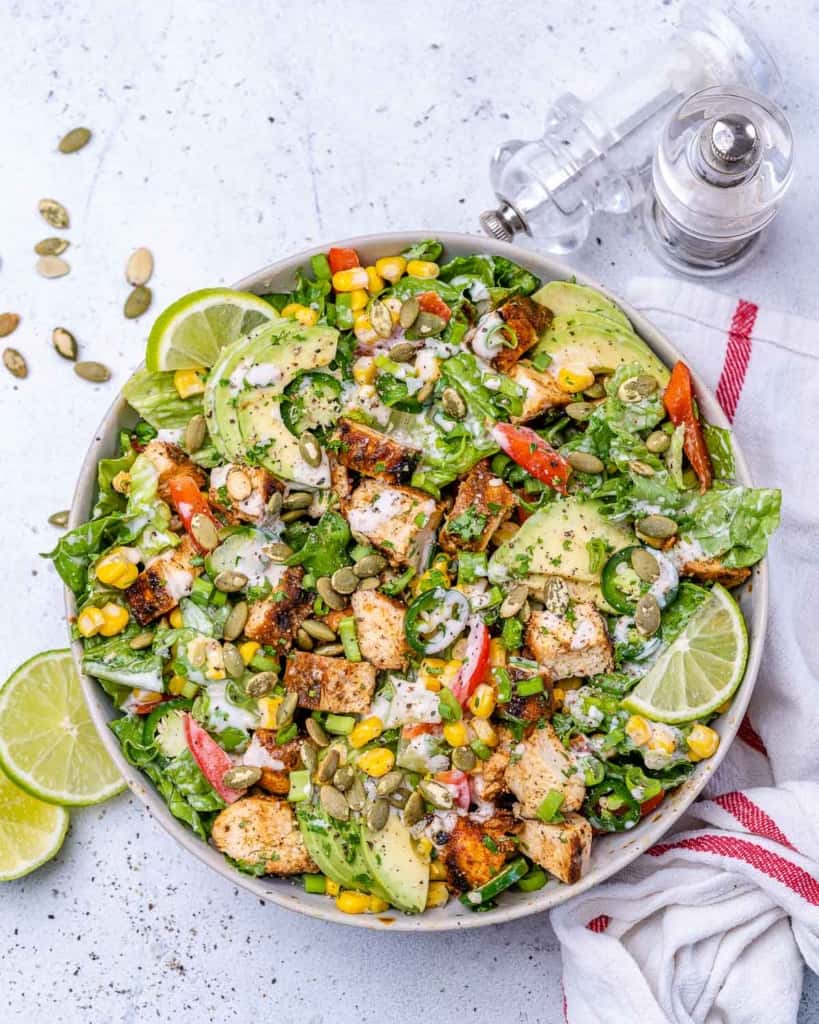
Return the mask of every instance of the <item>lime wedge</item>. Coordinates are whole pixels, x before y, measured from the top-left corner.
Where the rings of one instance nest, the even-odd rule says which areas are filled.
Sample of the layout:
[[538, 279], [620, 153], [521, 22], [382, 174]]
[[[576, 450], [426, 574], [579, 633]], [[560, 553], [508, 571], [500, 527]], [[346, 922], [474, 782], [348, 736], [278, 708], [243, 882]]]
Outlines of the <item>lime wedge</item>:
[[124, 789], [125, 784], [102, 744], [87, 709], [69, 650], [59, 650], [38, 654], [18, 668], [0, 689], [0, 767], [16, 785], [31, 795], [47, 802], [70, 806], [93, 804], [107, 799]]
[[162, 371], [212, 366], [222, 348], [266, 321], [279, 317], [275, 308], [254, 294], [218, 288], [195, 291], [184, 296], [163, 311], [155, 321], [149, 336], [146, 352], [146, 366], [149, 371]]
[[59, 850], [66, 834], [69, 822], [69, 814], [64, 808], [38, 800], [17, 787], [13, 782], [0, 772], [0, 881], [9, 881], [29, 873], [54, 856]]
[[715, 583], [710, 599], [697, 610], [683, 631], [661, 655], [638, 685], [623, 702], [625, 709], [658, 721], [674, 724], [687, 722], [711, 715], [733, 694], [743, 677], [748, 653], [747, 629], [741, 610], [725, 588]]

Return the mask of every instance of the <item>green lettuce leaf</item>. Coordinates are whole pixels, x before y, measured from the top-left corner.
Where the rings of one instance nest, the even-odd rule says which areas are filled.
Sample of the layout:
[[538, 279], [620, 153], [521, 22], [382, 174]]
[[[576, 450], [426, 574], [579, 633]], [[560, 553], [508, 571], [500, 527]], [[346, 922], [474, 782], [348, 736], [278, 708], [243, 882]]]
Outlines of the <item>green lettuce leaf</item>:
[[119, 635], [109, 639], [86, 643], [82, 664], [84, 672], [97, 678], [122, 686], [149, 690], [160, 693], [164, 691], [163, 670], [162, 658], [151, 650], [135, 651], [129, 645], [130, 636]]
[[724, 480], [733, 480], [735, 473], [735, 461], [730, 430], [713, 426], [705, 423], [704, 430], [706, 445], [708, 449], [715, 477]]
[[725, 566], [731, 568], [750, 566], [759, 561], [766, 553], [769, 539], [780, 523], [781, 493], [778, 489], [753, 489], [736, 486], [725, 489], [713, 488], [702, 495], [698, 495], [688, 510], [691, 523], [685, 534], [700, 542], [706, 557], [718, 557]]
[[215, 791], [202, 773], [189, 750], [185, 749], [168, 763], [164, 770], [165, 775], [191, 807], [198, 812], [204, 812], [221, 810], [226, 804]]
[[64, 582], [78, 598], [84, 594], [88, 586], [88, 568], [101, 552], [120, 540], [128, 533], [121, 514], [113, 513], [80, 525], [63, 535], [53, 550], [41, 556], [52, 560], [58, 573]]
[[443, 250], [443, 244], [433, 238], [415, 243], [400, 254], [407, 260], [412, 260], [437, 261]]
[[183, 429], [193, 416], [203, 412], [202, 395], [181, 399], [174, 385], [174, 373], [169, 371], [150, 372], [144, 368], [136, 371], [124, 386], [123, 395], [131, 406], [149, 423], [156, 429]]

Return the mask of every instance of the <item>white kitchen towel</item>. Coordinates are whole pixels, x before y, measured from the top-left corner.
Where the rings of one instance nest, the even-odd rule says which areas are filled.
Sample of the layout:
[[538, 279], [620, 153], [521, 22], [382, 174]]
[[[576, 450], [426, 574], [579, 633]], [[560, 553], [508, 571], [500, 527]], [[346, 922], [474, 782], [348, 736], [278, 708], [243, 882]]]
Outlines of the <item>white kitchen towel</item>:
[[614, 879], [552, 911], [551, 920], [562, 947], [566, 1019], [576, 1024], [795, 1024], [805, 963], [819, 973], [819, 480], [819, 324], [685, 282], [664, 278], [637, 278], [626, 292], [633, 305], [664, 331], [717, 396], [748, 459], [755, 483], [783, 489], [782, 523], [770, 547], [771, 614], [762, 667], [747, 716], [731, 750], [701, 799], [670, 834]]

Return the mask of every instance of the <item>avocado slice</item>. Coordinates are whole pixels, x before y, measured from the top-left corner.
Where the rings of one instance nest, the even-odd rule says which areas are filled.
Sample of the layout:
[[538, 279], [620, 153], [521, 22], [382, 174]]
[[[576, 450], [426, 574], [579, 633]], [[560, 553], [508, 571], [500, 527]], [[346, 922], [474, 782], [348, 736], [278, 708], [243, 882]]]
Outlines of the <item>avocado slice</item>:
[[370, 874], [386, 893], [386, 898], [393, 906], [407, 913], [419, 913], [423, 911], [427, 900], [429, 881], [429, 866], [416, 852], [409, 831], [401, 823], [397, 815], [391, 814], [384, 828], [377, 832], [371, 832], [364, 827], [362, 835], [364, 859]]
[[366, 849], [360, 822], [356, 820], [342, 822], [330, 817], [320, 806], [308, 803], [297, 805], [297, 818], [302, 836], [309, 854], [323, 873], [343, 887], [367, 892], [391, 903], [389, 896], [373, 875], [365, 858]]
[[556, 318], [582, 312], [592, 312], [608, 318], [622, 327], [631, 330], [631, 325], [627, 317], [617, 305], [600, 292], [592, 288], [569, 281], [551, 281], [533, 294], [532, 299], [550, 309]]

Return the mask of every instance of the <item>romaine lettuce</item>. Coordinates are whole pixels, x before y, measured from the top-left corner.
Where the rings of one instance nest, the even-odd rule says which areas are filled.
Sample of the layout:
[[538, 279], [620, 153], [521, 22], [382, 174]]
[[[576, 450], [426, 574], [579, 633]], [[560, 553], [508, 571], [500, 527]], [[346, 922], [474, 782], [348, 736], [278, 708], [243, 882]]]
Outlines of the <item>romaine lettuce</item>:
[[193, 416], [202, 412], [203, 406], [201, 395], [185, 399], [181, 398], [174, 384], [174, 373], [167, 371], [150, 372], [144, 368], [136, 371], [123, 387], [123, 394], [127, 401], [141, 416], [157, 430], [180, 429], [184, 428]]

